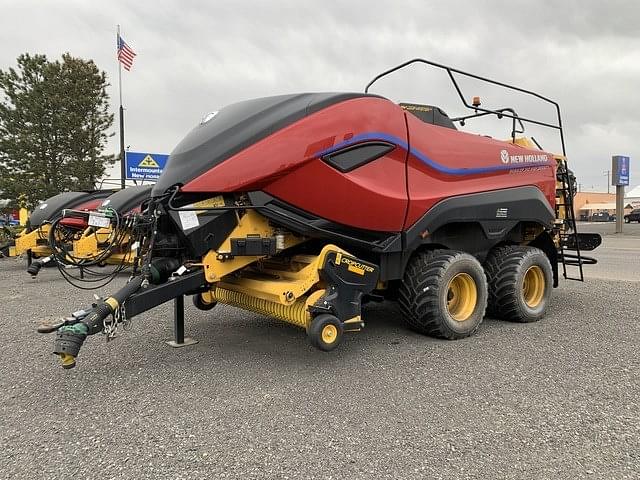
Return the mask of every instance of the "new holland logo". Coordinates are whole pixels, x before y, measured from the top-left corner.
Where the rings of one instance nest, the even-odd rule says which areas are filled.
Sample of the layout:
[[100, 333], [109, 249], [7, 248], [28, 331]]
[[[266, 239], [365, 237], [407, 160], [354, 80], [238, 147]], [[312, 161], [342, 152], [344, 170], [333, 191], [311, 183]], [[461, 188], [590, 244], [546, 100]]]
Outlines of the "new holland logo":
[[507, 164], [546, 163], [549, 161], [549, 157], [545, 154], [510, 154], [506, 149], [500, 150], [500, 158], [502, 163]]
[[155, 161], [151, 155], [146, 155], [143, 159], [138, 165], [138, 167], [149, 168], [160, 168], [159, 164]]
[[209, 122], [210, 121], [219, 113], [218, 111], [214, 111], [207, 114], [203, 117], [200, 123], [202, 125]]

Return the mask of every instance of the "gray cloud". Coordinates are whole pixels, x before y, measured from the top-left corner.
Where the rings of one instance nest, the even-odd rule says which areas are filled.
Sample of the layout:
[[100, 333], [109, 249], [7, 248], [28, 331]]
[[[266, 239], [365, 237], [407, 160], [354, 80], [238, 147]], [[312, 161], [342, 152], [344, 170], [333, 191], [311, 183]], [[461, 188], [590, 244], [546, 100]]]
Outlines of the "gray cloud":
[[[569, 159], [584, 186], [606, 188], [603, 172], [610, 167], [610, 155], [621, 153], [632, 156], [632, 184], [640, 184], [640, 149], [637, 145], [640, 71], [640, 4], [634, 1], [455, 1], [445, 2], [421, 1], [392, 2], [370, 1], [215, 1], [162, 1], [112, 2], [0, 0], [0, 25], [5, 41], [0, 47], [0, 69], [10, 67], [21, 52], [40, 52], [55, 58], [65, 51], [94, 60], [109, 74], [114, 112], [117, 107], [117, 64], [115, 60], [115, 24], [122, 23], [124, 37], [138, 54], [132, 72], [123, 72], [128, 145], [134, 150], [168, 152], [205, 113], [241, 99], [298, 91], [321, 90], [361, 90], [373, 74], [416, 55], [535, 90], [559, 102], [563, 110]], [[376, 91], [395, 100], [410, 100], [436, 104], [453, 114], [461, 112], [455, 96], [441, 76], [417, 68], [379, 84]], [[469, 82], [464, 85], [490, 106], [516, 105], [521, 114], [549, 117], [550, 111], [534, 104]], [[549, 148], [558, 146], [548, 131], [531, 130]], [[487, 126], [489, 134], [508, 136], [508, 125]], [[115, 136], [108, 148], [118, 150]]]

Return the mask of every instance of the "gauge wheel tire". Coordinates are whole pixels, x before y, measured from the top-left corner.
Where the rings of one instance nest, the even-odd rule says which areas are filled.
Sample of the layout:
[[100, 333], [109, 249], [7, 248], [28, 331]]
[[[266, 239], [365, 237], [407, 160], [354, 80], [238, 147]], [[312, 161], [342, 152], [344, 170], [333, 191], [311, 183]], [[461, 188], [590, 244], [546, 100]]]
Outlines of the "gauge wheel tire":
[[195, 294], [192, 298], [193, 305], [198, 309], [203, 311], [207, 311], [213, 309], [217, 304], [217, 302], [208, 303], [204, 301], [201, 294]]
[[310, 343], [315, 347], [323, 351], [331, 351], [338, 347], [342, 340], [343, 332], [343, 325], [335, 316], [328, 314], [321, 314], [312, 319], [307, 332]]
[[490, 251], [485, 264], [485, 268], [489, 284], [489, 295], [488, 312], [490, 316], [507, 321], [526, 323], [535, 322], [539, 320], [545, 315], [551, 294], [553, 281], [552, 269], [548, 258], [542, 250], [534, 247], [510, 246], [503, 246]]
[[450, 250], [435, 250], [414, 255], [407, 266], [399, 292], [399, 302], [405, 322], [413, 329], [423, 334], [451, 340], [465, 338], [475, 333], [483, 320], [487, 304], [488, 294], [487, 280], [482, 266], [475, 257], [467, 253]]

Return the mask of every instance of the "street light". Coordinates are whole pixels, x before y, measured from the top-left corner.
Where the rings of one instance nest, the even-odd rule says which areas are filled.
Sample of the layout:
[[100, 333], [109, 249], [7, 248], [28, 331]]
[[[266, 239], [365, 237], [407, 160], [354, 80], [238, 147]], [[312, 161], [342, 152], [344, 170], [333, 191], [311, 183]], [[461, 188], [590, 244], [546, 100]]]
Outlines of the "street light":
[[610, 183], [611, 185], [610, 177], [611, 171], [609, 170], [607, 170], [602, 173], [607, 176], [607, 194], [610, 194]]

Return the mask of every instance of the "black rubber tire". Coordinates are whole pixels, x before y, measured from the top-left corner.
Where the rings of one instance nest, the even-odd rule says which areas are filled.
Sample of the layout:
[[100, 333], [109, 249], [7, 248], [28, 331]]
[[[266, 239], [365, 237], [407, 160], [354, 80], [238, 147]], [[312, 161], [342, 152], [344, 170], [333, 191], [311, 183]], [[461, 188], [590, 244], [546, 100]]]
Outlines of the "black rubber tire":
[[198, 309], [204, 311], [208, 311], [214, 308], [217, 304], [217, 302], [207, 303], [203, 301], [201, 294], [196, 294], [192, 296], [192, 301], [194, 306]]
[[[490, 252], [485, 263], [485, 269], [489, 284], [489, 291], [488, 314], [492, 317], [508, 321], [524, 323], [536, 322], [544, 316], [548, 306], [553, 284], [553, 275], [550, 261], [543, 251], [534, 247], [512, 246], [503, 246], [495, 249]], [[534, 308], [529, 306], [525, 301], [523, 286], [525, 274], [531, 266], [538, 266], [542, 271], [545, 283], [543, 296], [539, 304]]]
[[[323, 351], [331, 351], [338, 347], [341, 343], [344, 330], [341, 322], [335, 316], [328, 314], [321, 314], [312, 319], [310, 324], [307, 333], [311, 345]], [[332, 333], [332, 340], [329, 342], [323, 338], [323, 332], [327, 327]], [[332, 330], [330, 326], [336, 327]]]
[[[411, 328], [423, 334], [451, 340], [464, 338], [474, 334], [482, 322], [485, 314], [488, 296], [486, 276], [481, 265], [476, 258], [467, 253], [450, 250], [435, 250], [414, 255], [408, 263], [400, 289], [398, 301], [402, 311], [404, 320]], [[456, 321], [450, 313], [447, 305], [450, 281], [459, 273], [466, 273], [472, 278], [476, 288], [476, 303], [470, 316], [464, 321]]]

